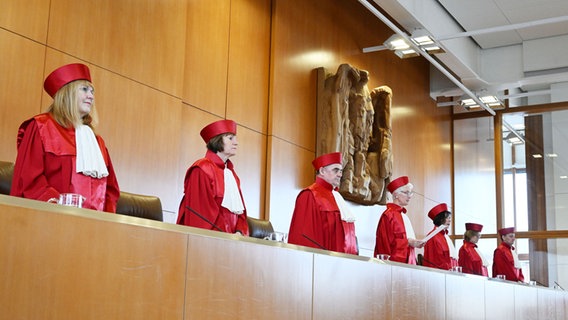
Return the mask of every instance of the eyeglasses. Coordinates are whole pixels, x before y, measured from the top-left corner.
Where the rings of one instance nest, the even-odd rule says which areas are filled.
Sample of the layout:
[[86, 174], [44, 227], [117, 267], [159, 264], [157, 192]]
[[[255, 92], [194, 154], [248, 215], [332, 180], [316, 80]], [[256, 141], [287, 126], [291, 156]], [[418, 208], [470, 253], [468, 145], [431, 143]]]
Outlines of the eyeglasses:
[[402, 193], [410, 197], [414, 195], [415, 193], [412, 191], [400, 191], [400, 193]]

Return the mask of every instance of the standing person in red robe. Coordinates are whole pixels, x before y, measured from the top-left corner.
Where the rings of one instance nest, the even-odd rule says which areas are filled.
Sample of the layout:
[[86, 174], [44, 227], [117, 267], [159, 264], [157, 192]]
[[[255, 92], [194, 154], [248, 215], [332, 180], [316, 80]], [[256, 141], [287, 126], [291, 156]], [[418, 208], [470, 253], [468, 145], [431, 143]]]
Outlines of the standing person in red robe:
[[424, 247], [424, 252], [423, 265], [429, 267], [445, 270], [451, 270], [453, 267], [458, 266], [458, 254], [451, 240], [448, 235], [448, 229], [452, 221], [451, 212], [449, 212], [446, 204], [444, 202], [433, 207], [428, 213], [428, 217], [433, 220], [434, 228], [428, 233], [430, 234], [443, 225], [445, 229], [439, 232], [430, 239], [427, 242]]
[[59, 198], [60, 193], [76, 193], [86, 197], [81, 207], [114, 213], [120, 192], [118, 184], [108, 151], [102, 138], [94, 134], [93, 129], [98, 119], [95, 107], [94, 90], [87, 65], [76, 63], [63, 66], [53, 71], [45, 80], [44, 89], [54, 100], [47, 112], [35, 116], [22, 123], [18, 131], [17, 146], [18, 150], [10, 195], [43, 201], [48, 201], [53, 198]]
[[344, 200], [337, 190], [340, 184], [343, 170], [341, 153], [337, 152], [323, 155], [315, 159], [312, 163], [317, 172], [316, 181], [311, 185], [301, 191], [297, 197], [289, 232], [288, 243], [300, 245], [343, 253], [358, 254], [358, 250], [354, 224], [355, 218], [347, 206]]
[[515, 247], [513, 245], [515, 241], [515, 227], [502, 228], [498, 231], [501, 237], [502, 242], [499, 245], [494, 252], [492, 274], [494, 278], [498, 275], [505, 275], [506, 280], [520, 282], [524, 282], [524, 278]]
[[410, 200], [414, 193], [412, 190], [413, 186], [409, 181], [408, 177], [403, 176], [394, 180], [387, 185], [387, 189], [391, 194], [393, 199], [391, 203], [387, 203], [387, 209], [382, 213], [377, 227], [376, 236], [376, 243], [374, 253], [375, 258], [379, 254], [385, 254], [390, 255], [390, 260], [393, 261], [411, 264], [416, 264], [415, 248], [422, 248], [424, 243], [415, 239], [416, 237], [410, 220], [407, 216], [405, 207], [409, 204]]
[[184, 183], [184, 196], [180, 204], [177, 224], [230, 233], [236, 233], [249, 236], [246, 209], [240, 188], [240, 181], [229, 158], [236, 155], [238, 144], [236, 133], [237, 129], [235, 121], [229, 120], [219, 120], [208, 125], [201, 130], [200, 134], [206, 144], [207, 150], [204, 158], [198, 160], [187, 170]]
[[480, 240], [483, 225], [474, 223], [466, 223], [465, 226], [466, 230], [464, 234], [464, 241], [462, 246], [459, 251], [459, 264], [462, 268], [462, 272], [484, 276], [488, 277], [487, 261], [479, 250], [476, 243]]

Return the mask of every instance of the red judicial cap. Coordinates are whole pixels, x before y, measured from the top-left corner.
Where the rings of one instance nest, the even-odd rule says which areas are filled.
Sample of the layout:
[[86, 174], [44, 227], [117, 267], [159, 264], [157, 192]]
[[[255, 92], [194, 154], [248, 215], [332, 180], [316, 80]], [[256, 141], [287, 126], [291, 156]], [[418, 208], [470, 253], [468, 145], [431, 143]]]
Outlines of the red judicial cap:
[[481, 232], [483, 227], [483, 225], [474, 223], [465, 223], [465, 226], [466, 230], [476, 231], [477, 232]]
[[335, 153], [330, 153], [322, 155], [313, 160], [312, 163], [316, 171], [317, 170], [324, 166], [337, 163], [342, 164], [342, 156], [341, 152], [333, 152]]
[[236, 123], [232, 120], [219, 120], [208, 125], [201, 130], [200, 134], [204, 141], [208, 143], [210, 139], [218, 135], [225, 133], [231, 133], [236, 135], [237, 130]]
[[91, 78], [89, 69], [86, 65], [79, 63], [75, 63], [62, 66], [50, 73], [47, 77], [44, 82], [44, 88], [47, 93], [53, 98], [57, 91], [65, 85], [73, 81], [80, 80], [86, 80], [91, 82]]
[[402, 176], [390, 182], [387, 186], [388, 191], [392, 193], [398, 189], [399, 188], [408, 184], [409, 182], [409, 178], [406, 176]]
[[446, 203], [442, 203], [435, 206], [429, 211], [428, 216], [429, 217], [430, 217], [433, 221], [437, 215], [445, 211], [448, 211]]
[[509, 227], [507, 228], [503, 228], [498, 231], [500, 235], [506, 235], [510, 233], [514, 233], [515, 232], [515, 228], [513, 227]]

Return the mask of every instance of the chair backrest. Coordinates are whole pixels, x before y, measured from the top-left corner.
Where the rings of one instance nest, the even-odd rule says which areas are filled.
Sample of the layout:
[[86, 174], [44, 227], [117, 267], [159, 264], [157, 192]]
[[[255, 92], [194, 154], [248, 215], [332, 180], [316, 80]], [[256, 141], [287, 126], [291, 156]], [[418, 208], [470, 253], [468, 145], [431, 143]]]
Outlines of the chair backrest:
[[121, 191], [117, 204], [116, 213], [159, 221], [163, 221], [163, 212], [160, 197], [137, 194]]
[[270, 221], [268, 220], [264, 220], [251, 217], [247, 217], [247, 222], [249, 229], [249, 236], [262, 239], [267, 236], [274, 231], [273, 227]]
[[14, 162], [0, 161], [0, 194], [9, 195], [10, 193], [13, 176], [14, 166]]

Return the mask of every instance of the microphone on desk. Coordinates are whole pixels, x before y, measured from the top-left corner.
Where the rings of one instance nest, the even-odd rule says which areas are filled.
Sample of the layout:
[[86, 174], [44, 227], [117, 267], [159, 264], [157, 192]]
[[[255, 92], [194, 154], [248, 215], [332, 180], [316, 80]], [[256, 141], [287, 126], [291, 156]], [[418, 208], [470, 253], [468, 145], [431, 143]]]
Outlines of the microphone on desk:
[[185, 206], [185, 208], [186, 208], [203, 220], [208, 223], [213, 227], [219, 231], [223, 232], [224, 231], [215, 224], [206, 218], [190, 207], [189, 206]]
[[561, 289], [563, 291], [565, 291], [563, 287], [561, 286], [560, 285], [557, 281], [554, 281], [554, 282], [556, 286], [557, 287]]
[[326, 248], [325, 248], [317, 242], [309, 237], [305, 234], [302, 234], [302, 236], [309, 240], [311, 242], [318, 246], [320, 249], [327, 250]]

